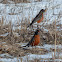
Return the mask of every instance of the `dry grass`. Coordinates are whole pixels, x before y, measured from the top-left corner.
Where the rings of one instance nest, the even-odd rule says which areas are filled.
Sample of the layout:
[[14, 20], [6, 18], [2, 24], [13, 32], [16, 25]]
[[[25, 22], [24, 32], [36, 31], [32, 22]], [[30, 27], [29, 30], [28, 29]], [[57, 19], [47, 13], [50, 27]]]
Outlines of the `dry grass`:
[[[18, 21], [16, 27], [22, 26], [21, 27], [20, 31], [18, 28], [14, 30], [13, 31], [13, 27], [10, 21], [9, 24], [4, 25], [3, 22], [4, 24], [3, 18], [2, 16], [2, 20], [0, 22], [0, 28], [1, 26], [0, 31], [0, 35], [3, 34], [8, 33], [6, 32], [10, 33], [7, 38], [8, 39], [9, 37], [9, 40], [12, 36], [12, 42], [14, 39], [14, 42], [22, 40], [20, 41], [22, 42], [26, 42], [30, 40], [32, 36], [30, 35], [33, 35], [34, 31], [32, 31], [36, 29], [30, 30], [28, 29], [27, 31], [26, 26], [26, 22], [28, 23], [28, 21], [27, 21], [25, 22], [21, 21], [21, 25]], [[56, 41], [59, 41], [60, 44], [62, 39], [61, 37], [60, 34], [61, 36], [61, 31], [55, 31], [58, 29], [54, 27], [56, 26], [55, 25], [53, 21], [53, 24], [48, 25], [44, 25], [44, 28], [48, 30], [48, 32], [47, 32], [43, 29], [41, 29], [40, 36], [41, 41], [48, 41], [45, 43], [50, 43], [50, 41], [51, 41], [53, 45], [54, 41], [58, 40]], [[59, 30], [60, 28], [61, 30], [61, 25], [57, 25], [56, 27], [60, 27]], [[43, 26], [41, 25], [39, 28], [41, 28]], [[33, 26], [33, 28], [34, 28], [34, 27]], [[36, 26], [36, 28], [37, 28], [37, 27]], [[18, 35], [17, 36], [17, 34], [18, 34]], [[56, 40], [55, 40], [55, 39], [56, 39]]]
[[[13, 27], [11, 22], [9, 22], [9, 24], [4, 25], [4, 21], [2, 16], [2, 20], [0, 22], [0, 35], [7, 33], [10, 33], [6, 36], [0, 36], [0, 44], [1, 42], [0, 49], [0, 54], [4, 53], [8, 53], [13, 56], [18, 57], [26, 56], [25, 55], [26, 53], [39, 54], [44, 54], [48, 52], [47, 50], [39, 50], [37, 47], [37, 51], [34, 47], [31, 51], [31, 49], [25, 50], [23, 48], [19, 48], [20, 46], [19, 42], [20, 43], [24, 43], [29, 42], [33, 34], [35, 29], [31, 30], [28, 29], [27, 31], [26, 27], [26, 23], [27, 22], [27, 23], [31, 23], [27, 21], [26, 22], [22, 22], [24, 21], [22, 20], [20, 24], [18, 23], [21, 21], [18, 21], [16, 27], [22, 26], [21, 27], [20, 31], [19, 29], [13, 30]], [[62, 28], [62, 25], [58, 25], [60, 24], [57, 25], [55, 24], [59, 22], [56, 22], [56, 19], [55, 22], [51, 23], [53, 24], [41, 25], [38, 26], [41, 28], [43, 26], [44, 28], [48, 30], [48, 32], [47, 32], [42, 28], [40, 33], [40, 37], [41, 41], [39, 45], [40, 46], [44, 44], [44, 43], [49, 44], [55, 44], [55, 49], [52, 49], [50, 50], [54, 51], [54, 56], [52, 53], [52, 57], [54, 58], [48, 59], [43, 59], [42, 58], [43, 62], [47, 62], [45, 60], [47, 60], [49, 61], [48, 62], [51, 62], [48, 60], [50, 60], [54, 60], [52, 61], [55, 62], [56, 57], [57, 59], [61, 59], [58, 53], [58, 57], [55, 56], [56, 52], [60, 52], [62, 50], [56, 49], [56, 45], [62, 44], [62, 39], [61, 34], [62, 36], [62, 31], [60, 31], [58, 30]], [[10, 0], [13, 1], [16, 3], [27, 3], [31, 1], [26, 0]], [[40, 62], [41, 59], [37, 59], [30, 61], [28, 60], [29, 58], [28, 59], [27, 57], [27, 62]], [[7, 0], [5, 0], [1, 3], [8, 3]], [[33, 28], [38, 28], [34, 26], [33, 26]], [[57, 27], [61, 27], [58, 29], [57, 31]], [[3, 44], [2, 42], [7, 42]], [[21, 61], [22, 62], [23, 59], [20, 59]]]
[[[21, 22], [20, 26], [18, 21], [16, 27], [22, 26], [20, 30], [19, 29], [13, 30], [11, 22], [8, 22], [10, 23], [6, 25], [2, 24], [4, 23], [3, 18], [2, 16], [2, 20], [0, 22], [0, 28], [1, 26], [0, 31], [0, 35], [2, 34], [9, 33], [8, 35], [4, 37], [3, 35], [2, 37], [0, 36], [0, 40], [1, 46], [0, 44], [1, 50], [0, 48], [1, 52], [0, 50], [1, 55], [3, 53], [9, 53], [10, 55], [19, 57], [20, 55], [20, 57], [25, 56], [25, 54], [29, 52], [29, 53], [36, 54], [44, 54], [48, 52], [49, 51], [42, 49], [44, 50], [41, 50], [37, 49], [37, 50], [33, 48], [32, 50], [28, 49], [29, 50], [24, 50], [23, 48], [19, 48], [20, 46], [19, 42], [20, 43], [24, 43], [29, 42], [34, 32], [33, 30], [28, 30], [30, 29], [27, 30], [25, 26], [27, 25], [23, 22]], [[48, 29], [48, 32], [44, 31], [44, 29], [40, 29], [43, 31], [40, 32], [40, 36], [41, 42], [40, 43], [42, 44], [38, 44], [41, 46], [44, 42], [48, 44], [54, 44], [54, 40], [55, 42], [55, 48], [54, 52], [57, 53], [55, 52], [59, 50], [60, 49], [56, 50], [56, 44], [62, 44], [62, 37], [59, 35], [61, 32], [57, 31], [56, 30], [59, 25], [60, 29], [61, 27], [59, 24], [57, 27], [56, 23], [56, 21], [54, 25], [54, 23], [50, 25], [46, 25], [48, 26], [44, 25], [45, 30], [46, 29]], [[52, 58], [53, 56], [52, 60], [55, 60], [56, 59], [55, 55], [52, 54]], [[35, 61], [36, 62], [40, 62], [40, 58], [39, 60], [35, 59], [34, 61], [30, 61], [30, 62], [34, 62]], [[5, 44], [1, 43], [3, 42], [7, 42]], [[60, 58], [58, 54], [58, 60]], [[21, 59], [21, 62], [22, 62], [23, 59]], [[45, 62], [45, 58], [43, 61]], [[61, 38], [59, 38], [60, 36]], [[49, 60], [48, 58], [47, 60]], [[34, 26], [33, 27], [34, 29]], [[44, 36], [46, 37], [43, 37]]]
[[[6, 40], [8, 40], [9, 43], [12, 43], [13, 42], [15, 43], [15, 42], [28, 42], [31, 38], [34, 32], [34, 31], [31, 30], [27, 30], [25, 26], [27, 25], [24, 23], [20, 25], [18, 25], [17, 27], [21, 26], [21, 30], [17, 29], [16, 30], [13, 30], [13, 28], [12, 29], [11, 22], [8, 24], [7, 25], [3, 25], [3, 21], [2, 20], [0, 25], [2, 25], [0, 26], [1, 28], [0, 28], [0, 34], [4, 34], [8, 32], [8, 33], [11, 33], [6, 37]], [[41, 44], [42, 42], [51, 43], [52, 44], [54, 43], [55, 40], [55, 37], [57, 41], [59, 41], [60, 44], [62, 39], [61, 36], [60, 36], [61, 34], [60, 33], [62, 32], [57, 31], [58, 33], [56, 34], [56, 36], [55, 36], [55, 28], [51, 26], [54, 26], [54, 24], [51, 25], [44, 26], [46, 29], [48, 29], [48, 32], [44, 31], [44, 29], [41, 29], [42, 31], [40, 33]], [[51, 29], [49, 28], [52, 27]], [[51, 29], [53, 29], [52, 31]], [[61, 38], [59, 39], [59, 37]], [[48, 27], [48, 26], [50, 26]], [[52, 41], [50, 42], [50, 41]], [[41, 27], [41, 26], [40, 26]], [[33, 27], [34, 28], [34, 27]], [[59, 35], [60, 34], [60, 35]], [[57, 38], [56, 37], [57, 37]], [[21, 41], [20, 41], [21, 40]]]
[[[15, 3], [31, 3], [30, 0], [10, 0], [11, 1], [13, 1]], [[6, 4], [9, 3], [10, 4], [10, 2], [7, 2], [9, 1], [7, 0], [2, 0], [0, 3]], [[34, 0], [34, 2], [39, 2], [43, 0], [41, 0]]]

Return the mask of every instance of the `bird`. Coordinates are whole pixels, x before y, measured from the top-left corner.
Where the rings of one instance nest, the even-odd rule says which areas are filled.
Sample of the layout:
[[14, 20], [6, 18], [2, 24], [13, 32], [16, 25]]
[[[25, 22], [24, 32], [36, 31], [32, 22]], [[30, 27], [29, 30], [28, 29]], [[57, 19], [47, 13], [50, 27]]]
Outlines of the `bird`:
[[27, 27], [27, 28], [31, 26], [32, 26], [32, 24], [36, 22], [39, 23], [42, 21], [43, 21], [44, 17], [43, 15], [45, 11], [46, 13], [46, 9], [41, 9], [40, 11], [32, 21]]
[[29, 44], [28, 42], [26, 46], [22, 46], [24, 47], [29, 46], [27, 47], [31, 46], [35, 46], [39, 44], [40, 42], [40, 37], [39, 33], [40, 31], [41, 30], [37, 29], [34, 34], [30, 41], [29, 40]]

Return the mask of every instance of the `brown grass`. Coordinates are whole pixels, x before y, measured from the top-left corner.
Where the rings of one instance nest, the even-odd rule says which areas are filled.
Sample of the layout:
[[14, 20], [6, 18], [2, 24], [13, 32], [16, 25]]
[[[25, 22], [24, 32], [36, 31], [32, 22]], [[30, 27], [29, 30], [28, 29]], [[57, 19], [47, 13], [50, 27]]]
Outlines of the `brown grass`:
[[[7, 42], [5, 44], [1, 44], [0, 48], [1, 46], [1, 52], [0, 53], [9, 53], [10, 55], [19, 57], [20, 55], [20, 57], [25, 56], [25, 53], [29, 53], [27, 52], [34, 54], [44, 54], [48, 52], [49, 51], [42, 49], [44, 50], [37, 49], [37, 50], [33, 48], [31, 51], [31, 49], [25, 50], [22, 49], [24, 48], [18, 48], [22, 45], [16, 44], [19, 43], [24, 43], [29, 42], [34, 32], [33, 30], [28, 30], [30, 29], [27, 30], [25, 26], [26, 26], [26, 22], [29, 23], [27, 21], [25, 22], [21, 21], [21, 25], [20, 26], [18, 21], [16, 27], [22, 26], [23, 27], [19, 30], [20, 29], [13, 30], [13, 28], [11, 27], [13, 27], [11, 22], [9, 22], [9, 24], [4, 25], [3, 16], [2, 19], [0, 22], [0, 28], [1, 26], [0, 31], [0, 35], [3, 34], [8, 33], [6, 32], [10, 33], [5, 37], [4, 36], [0, 37], [0, 43], [5, 42]], [[58, 34], [62, 33], [58, 31], [56, 31], [56, 30], [58, 26], [61, 28], [61, 25], [56, 25], [56, 20], [54, 25], [54, 23], [49, 25], [42, 25], [39, 27], [44, 26], [45, 29], [48, 29], [48, 32], [44, 31], [44, 29], [41, 29], [40, 36], [41, 41], [39, 45], [41, 45], [39, 46], [43, 45], [44, 42], [48, 44], [54, 44], [54, 40], [55, 42], [55, 48], [54, 52], [59, 51], [57, 50], [56, 49], [56, 44], [62, 44], [62, 37], [59, 35]], [[36, 60], [32, 61], [29, 62], [34, 62], [35, 61], [36, 62], [41, 62], [39, 61], [40, 59], [39, 60], [35, 59]], [[52, 60], [55, 60], [56, 56], [55, 58], [55, 55], [52, 54], [53, 57]], [[22, 62], [23, 59], [21, 59], [21, 62]], [[35, 28], [34, 25], [33, 28]], [[16, 35], [17, 32], [18, 35]], [[45, 37], [46, 38], [43, 37], [44, 35]], [[60, 58], [59, 55], [58, 58]], [[27, 61], [29, 59], [28, 57]], [[59, 38], [61, 39], [58, 39]]]
[[[13, 1], [15, 3], [31, 3], [30, 0], [9, 0], [11, 1]], [[9, 3], [10, 4], [10, 2], [8, 2], [8, 0], [2, 0], [0, 3], [7, 4]], [[40, 2], [42, 0], [34, 0], [34, 2]]]

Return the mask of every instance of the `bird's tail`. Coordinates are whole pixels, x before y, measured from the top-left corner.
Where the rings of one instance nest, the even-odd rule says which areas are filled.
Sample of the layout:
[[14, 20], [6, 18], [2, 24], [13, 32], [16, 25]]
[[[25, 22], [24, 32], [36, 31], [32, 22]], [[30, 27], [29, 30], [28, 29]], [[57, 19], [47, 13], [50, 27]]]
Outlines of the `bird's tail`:
[[29, 47], [28, 43], [27, 45], [23, 46], [24, 47]]
[[23, 46], [23, 47], [27, 47], [25, 46], [27, 45]]

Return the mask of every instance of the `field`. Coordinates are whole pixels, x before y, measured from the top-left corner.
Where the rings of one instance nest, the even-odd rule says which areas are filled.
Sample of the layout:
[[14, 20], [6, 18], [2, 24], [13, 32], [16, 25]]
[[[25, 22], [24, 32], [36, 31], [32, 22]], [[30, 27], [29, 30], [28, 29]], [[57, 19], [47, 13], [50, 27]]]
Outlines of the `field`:
[[4, 4], [7, 4], [10, 3], [8, 4], [13, 3], [28, 3], [35, 2], [39, 2], [43, 0], [1, 0], [0, 2]]
[[[23, 48], [22, 46], [27, 44], [31, 38], [35, 30], [34, 28], [34, 30], [30, 30], [25, 28], [24, 29], [22, 25], [22, 28], [20, 30], [18, 29], [13, 30], [12, 25], [11, 27], [11, 22], [8, 23], [10, 24], [4, 25], [3, 26], [3, 21], [2, 19], [0, 26], [0, 52], [1, 56], [0, 54], [1, 58], [12, 58], [16, 57], [19, 58], [20, 56], [20, 60], [24, 61], [23, 60], [26, 55], [26, 58], [24, 59], [28, 59], [26, 60], [30, 62], [29, 58], [30, 59], [29, 57], [32, 55], [33, 55], [34, 59], [35, 60], [31, 59], [31, 62], [35, 62], [33, 61], [37, 62], [35, 61], [40, 62], [41, 60], [44, 61], [48, 61], [46, 60], [50, 61], [51, 60], [53, 62], [54, 60], [59, 61], [57, 60], [62, 61], [59, 59], [62, 59], [61, 53], [62, 55], [61, 51], [62, 53], [62, 38], [61, 31], [62, 33], [61, 29], [61, 25], [56, 25], [55, 27], [55, 24], [47, 25], [47, 28], [45, 25], [44, 28], [49, 30], [49, 31], [47, 31], [43, 29], [41, 29], [40, 36], [41, 41], [39, 45], [35, 47], [33, 47]], [[16, 24], [17, 26], [15, 27], [19, 27], [21, 25]], [[60, 31], [57, 31], [57, 28], [58, 26]], [[39, 58], [34, 58], [37, 57], [38, 54], [38, 56], [41, 55]], [[45, 55], [45, 58], [41, 56], [44, 55]], [[51, 29], [54, 29], [52, 30], [50, 30], [50, 29], [51, 26]]]
[[[62, 6], [60, 4], [60, 7], [58, 10], [58, 8], [56, 10], [56, 7], [59, 7], [59, 6], [55, 6], [59, 4], [57, 3], [53, 5], [53, 1], [52, 0], [48, 2], [49, 1], [45, 2], [45, 1], [43, 2], [40, 0], [36, 0], [36, 2], [35, 3], [31, 3], [29, 0], [25, 1], [23, 0], [22, 2], [19, 0], [15, 1], [17, 0], [10, 0], [16, 3], [16, 5], [14, 4], [8, 4], [8, 2], [5, 2], [8, 0], [4, 0], [3, 3], [5, 4], [0, 4], [0, 9], [1, 7], [0, 12], [0, 62], [62, 62], [62, 17], [61, 10]], [[40, 7], [45, 8], [46, 6], [44, 7], [41, 6], [43, 5], [43, 6], [47, 4], [47, 7], [48, 8], [46, 13], [45, 18], [40, 24], [34, 23], [32, 27], [31, 28], [27, 28], [27, 24], [28, 26], [32, 20], [36, 15], [39, 11], [39, 7], [40, 9], [42, 8]], [[25, 45], [30, 41], [36, 29], [37, 29], [37, 24], [38, 26], [41, 30], [40, 31], [40, 41], [39, 45], [31, 47], [32, 46], [28, 47], [22, 47]], [[49, 2], [51, 7], [49, 7], [49, 3], [48, 5]], [[39, 1], [40, 1], [42, 2], [38, 2]], [[59, 12], [59, 9], [61, 9], [60, 10]], [[7, 7], [6, 5], [7, 3]]]

